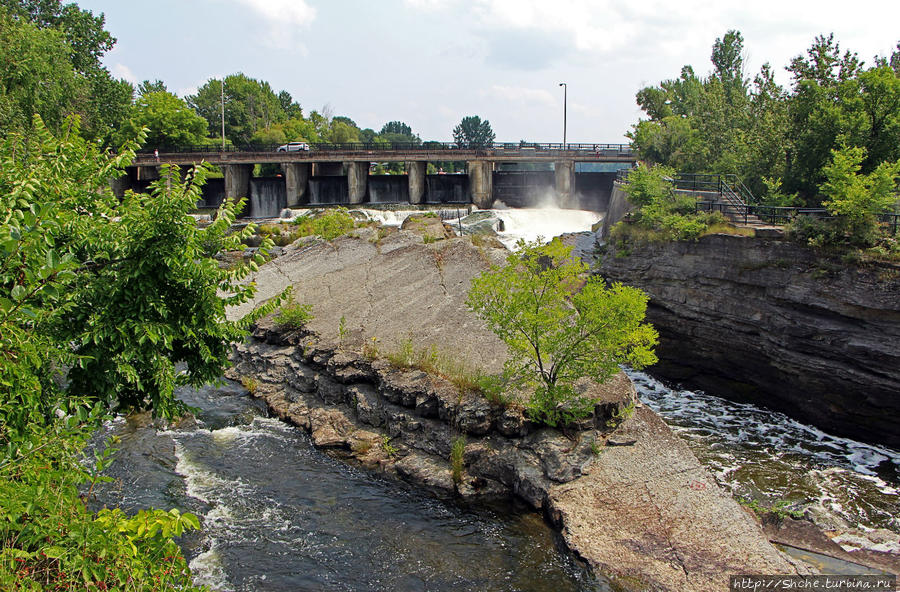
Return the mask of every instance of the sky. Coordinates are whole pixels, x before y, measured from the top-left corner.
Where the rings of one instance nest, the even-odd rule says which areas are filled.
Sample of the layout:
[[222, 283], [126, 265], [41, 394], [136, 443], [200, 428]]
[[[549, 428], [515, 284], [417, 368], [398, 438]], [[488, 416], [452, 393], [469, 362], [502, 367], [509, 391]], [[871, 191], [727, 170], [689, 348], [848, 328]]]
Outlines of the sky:
[[133, 82], [160, 79], [178, 96], [190, 95], [209, 79], [239, 72], [270, 83], [276, 92], [287, 89], [307, 114], [314, 109], [352, 118], [360, 128], [380, 129], [387, 121], [402, 120], [425, 140], [451, 140], [453, 127], [465, 116], [477, 115], [490, 121], [498, 141], [562, 142], [565, 92], [567, 142], [626, 143], [625, 134], [642, 115], [633, 98], [642, 87], [678, 76], [682, 66], [690, 64], [699, 75], [709, 74], [712, 43], [733, 28], [744, 36], [745, 69], [751, 78], [765, 61], [772, 65], [781, 84], [791, 82], [784, 68], [794, 56], [804, 54], [817, 35], [833, 33], [843, 50], [852, 50], [869, 65], [875, 55], [889, 55], [900, 40], [900, 1], [692, 0], [661, 2], [654, 0], [197, 0], [76, 0], [81, 8], [106, 15], [106, 27], [119, 41], [103, 62], [115, 76]]

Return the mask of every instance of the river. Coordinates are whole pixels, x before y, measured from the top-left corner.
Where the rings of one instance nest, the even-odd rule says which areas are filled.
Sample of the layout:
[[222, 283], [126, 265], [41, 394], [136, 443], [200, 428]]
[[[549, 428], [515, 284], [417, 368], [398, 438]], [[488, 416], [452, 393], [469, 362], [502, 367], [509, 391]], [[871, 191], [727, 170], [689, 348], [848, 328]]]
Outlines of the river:
[[514, 507], [474, 508], [435, 498], [396, 481], [346, 465], [314, 448], [304, 431], [267, 416], [264, 406], [238, 384], [228, 383], [218, 388], [180, 389], [179, 398], [199, 409], [195, 421], [173, 429], [156, 428], [146, 416], [111, 421], [97, 438], [118, 433], [120, 450], [108, 474], [115, 480], [96, 489], [96, 502], [129, 510], [150, 506], [193, 511], [202, 517], [202, 530], [181, 541], [197, 584], [208, 584], [213, 590], [280, 591], [312, 590], [347, 591], [577, 591], [609, 589], [561, 551], [558, 537], [537, 514]]
[[[315, 449], [303, 432], [268, 416], [263, 406], [234, 383], [215, 388], [182, 389], [179, 394], [187, 403], [200, 409], [195, 422], [173, 429], [156, 428], [145, 416], [108, 423], [103, 434], [120, 434], [120, 450], [109, 474], [116, 480], [99, 488], [97, 503], [131, 509], [150, 506], [194, 511], [203, 518], [203, 530], [181, 540], [197, 582], [218, 590], [524, 590], [545, 591], [606, 590], [608, 585], [592, 578], [570, 556], [559, 552], [559, 540], [538, 515], [510, 507], [473, 508], [434, 498], [395, 481], [345, 465]], [[849, 548], [857, 546], [900, 552], [897, 542], [872, 542], [876, 528], [900, 533], [900, 452], [834, 437], [775, 412], [663, 384], [648, 374], [628, 371], [643, 401], [666, 419], [726, 488], [737, 496], [808, 513], [819, 525], [844, 532], [837, 540]], [[519, 239], [585, 230], [601, 218], [597, 213], [536, 210], [498, 210], [507, 230], [500, 236], [508, 245]], [[547, 219], [557, 221], [548, 229]]]

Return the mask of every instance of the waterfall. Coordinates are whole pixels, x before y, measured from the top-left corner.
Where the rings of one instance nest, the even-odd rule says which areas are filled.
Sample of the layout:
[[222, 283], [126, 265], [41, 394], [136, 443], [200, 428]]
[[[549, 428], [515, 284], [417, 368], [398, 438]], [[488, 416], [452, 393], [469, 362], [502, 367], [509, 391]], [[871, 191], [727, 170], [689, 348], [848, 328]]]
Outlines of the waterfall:
[[254, 218], [261, 218], [278, 217], [281, 210], [287, 206], [284, 179], [279, 177], [250, 179], [250, 215]]

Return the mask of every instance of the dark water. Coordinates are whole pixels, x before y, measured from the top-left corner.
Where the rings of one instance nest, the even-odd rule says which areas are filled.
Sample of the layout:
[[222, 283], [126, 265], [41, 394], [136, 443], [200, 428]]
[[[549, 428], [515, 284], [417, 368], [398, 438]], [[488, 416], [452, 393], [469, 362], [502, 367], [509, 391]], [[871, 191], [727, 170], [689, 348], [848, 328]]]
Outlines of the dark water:
[[99, 501], [129, 509], [148, 506], [188, 509], [203, 516], [203, 532], [182, 541], [197, 582], [219, 590], [302, 590], [391, 591], [395, 590], [562, 591], [607, 590], [558, 550], [556, 535], [534, 513], [469, 508], [436, 499], [401, 484], [348, 466], [317, 451], [303, 432], [266, 415], [263, 406], [235, 384], [220, 389], [183, 390], [182, 399], [200, 409], [197, 425], [157, 431], [144, 418], [115, 421], [106, 430], [121, 434], [120, 452], [109, 473], [118, 480], [101, 488]]
[[735, 403], [708, 393], [687, 390], [667, 385], [641, 372], [628, 371], [643, 401], [660, 414], [689, 445], [698, 457], [735, 496], [756, 500], [767, 507], [780, 503], [791, 509], [809, 513], [818, 525], [839, 530], [884, 528], [900, 534], [900, 451], [834, 436], [779, 413], [748, 404]]

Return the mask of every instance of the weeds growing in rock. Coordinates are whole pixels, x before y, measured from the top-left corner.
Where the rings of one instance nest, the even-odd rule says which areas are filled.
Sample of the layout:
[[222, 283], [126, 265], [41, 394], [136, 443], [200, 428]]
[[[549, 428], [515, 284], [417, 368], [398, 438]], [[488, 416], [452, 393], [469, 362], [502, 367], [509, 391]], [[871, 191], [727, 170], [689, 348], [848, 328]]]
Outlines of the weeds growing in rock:
[[466, 443], [464, 436], [458, 436], [452, 443], [450, 456], [451, 474], [454, 483], [458, 485], [462, 481], [463, 461]]
[[390, 443], [393, 438], [383, 434], [381, 444], [382, 449], [388, 457], [393, 457], [398, 453], [398, 448]]
[[345, 337], [348, 332], [346, 325], [346, 319], [344, 315], [342, 315], [339, 321], [338, 331], [339, 337], [339, 343], [342, 348]]
[[499, 390], [501, 383], [494, 377], [485, 373], [479, 369], [473, 368], [466, 362], [439, 350], [433, 345], [427, 348], [416, 349], [411, 339], [405, 339], [400, 344], [399, 348], [386, 354], [386, 358], [393, 367], [403, 369], [416, 368], [428, 374], [442, 378], [448, 381], [460, 391], [460, 395], [466, 392], [473, 392], [493, 397], [498, 403], [505, 402]]
[[253, 396], [257, 391], [259, 386], [258, 380], [253, 377], [243, 376], [240, 380], [243, 387]]
[[314, 318], [312, 314], [312, 305], [306, 305], [295, 302], [293, 294], [291, 294], [286, 304], [281, 307], [273, 319], [279, 326], [296, 329], [304, 327], [308, 322]]
[[369, 361], [374, 361], [378, 357], [379, 353], [378, 342], [377, 338], [373, 336], [367, 342], [363, 344], [362, 350], [362, 354], [365, 359]]
[[633, 415], [635, 408], [635, 403], [632, 402], [627, 405], [619, 409], [606, 423], [607, 427], [614, 428], [618, 426]]

